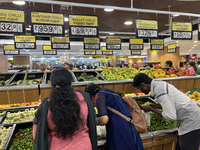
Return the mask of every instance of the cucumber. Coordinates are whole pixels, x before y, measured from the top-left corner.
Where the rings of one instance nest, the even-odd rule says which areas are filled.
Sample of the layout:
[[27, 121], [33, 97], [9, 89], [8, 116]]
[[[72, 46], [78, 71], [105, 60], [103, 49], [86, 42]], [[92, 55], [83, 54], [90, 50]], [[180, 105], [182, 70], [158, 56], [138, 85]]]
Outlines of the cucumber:
[[9, 80], [9, 79], [5, 81], [5, 85]]
[[42, 78], [43, 80], [42, 76], [38, 84], [41, 84], [42, 82]]
[[33, 84], [33, 80], [29, 80], [31, 81], [28, 81], [28, 85], [32, 85]]
[[22, 80], [18, 80], [20, 81], [17, 81], [16, 85], [20, 85], [22, 82]]
[[17, 82], [13, 82], [8, 85], [8, 86], [12, 86], [16, 85]]

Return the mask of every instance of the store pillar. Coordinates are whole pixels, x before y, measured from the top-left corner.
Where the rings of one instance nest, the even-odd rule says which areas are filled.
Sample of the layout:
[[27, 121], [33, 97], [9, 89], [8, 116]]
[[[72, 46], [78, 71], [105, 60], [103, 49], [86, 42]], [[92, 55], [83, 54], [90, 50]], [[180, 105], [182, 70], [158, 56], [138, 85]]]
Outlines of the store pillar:
[[7, 58], [7, 55], [0, 54], [0, 65], [1, 63], [0, 68], [0, 73], [4, 72], [8, 72], [8, 67], [9, 69], [8, 65], [9, 65]]
[[117, 59], [115, 54], [114, 57], [114, 59], [112, 59], [112, 66], [115, 67], [116, 67], [116, 63]]
[[13, 66], [18, 66], [20, 67], [15, 67], [15, 69], [26, 69], [27, 67], [31, 69], [32, 67], [32, 61], [31, 56], [13, 56]]

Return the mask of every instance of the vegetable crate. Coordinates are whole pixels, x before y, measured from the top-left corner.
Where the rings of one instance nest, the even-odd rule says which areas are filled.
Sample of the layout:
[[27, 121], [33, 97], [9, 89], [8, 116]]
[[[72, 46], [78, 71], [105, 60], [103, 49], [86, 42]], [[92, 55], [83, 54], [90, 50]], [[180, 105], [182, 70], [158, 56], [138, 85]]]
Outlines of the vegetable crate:
[[11, 132], [9, 139], [6, 141], [9, 141], [5, 144], [4, 149], [5, 150], [14, 150], [18, 149], [25, 150], [25, 149], [30, 150], [28, 149], [32, 150], [33, 148], [34, 141], [33, 139], [32, 130], [33, 124], [32, 122], [28, 122], [30, 123], [17, 124], [14, 126], [13, 131], [14, 132]]
[[101, 81], [105, 79], [97, 72], [95, 71], [73, 71], [74, 74], [78, 81], [78, 82], [93, 81]]
[[6, 83], [7, 85], [10, 81], [11, 83], [11, 81], [16, 75], [16, 73], [1, 73], [0, 76], [0, 87], [5, 86], [6, 86]]

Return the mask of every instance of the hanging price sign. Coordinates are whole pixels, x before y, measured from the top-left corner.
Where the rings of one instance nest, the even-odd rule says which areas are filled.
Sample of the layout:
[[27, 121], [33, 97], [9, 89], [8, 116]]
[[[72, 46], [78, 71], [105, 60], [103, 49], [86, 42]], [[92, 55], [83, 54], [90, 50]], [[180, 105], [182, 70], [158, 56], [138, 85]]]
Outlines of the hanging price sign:
[[93, 59], [104, 59], [104, 56], [92, 56]]
[[107, 54], [106, 59], [114, 59], [114, 55], [108, 55]]
[[131, 55], [141, 55], [141, 50], [131, 50]]
[[100, 50], [100, 38], [96, 38], [88, 37], [86, 38], [84, 38], [84, 49], [91, 49]]
[[84, 37], [98, 37], [99, 35], [98, 20], [98, 16], [94, 15], [76, 15], [73, 14], [69, 15], [69, 36]]
[[150, 20], [140, 19], [136, 19], [136, 38], [157, 38], [159, 37], [158, 22], [157, 20]]
[[129, 39], [129, 50], [143, 50], [143, 39]]
[[164, 39], [151, 39], [151, 49], [156, 50], [164, 50]]
[[106, 38], [106, 49], [109, 50], [121, 50], [121, 38]]
[[171, 35], [171, 39], [175, 40], [179, 39], [180, 40], [192, 40], [192, 35], [193, 37], [192, 30], [192, 23], [190, 22], [172, 22], [172, 28]]
[[168, 53], [176, 53], [176, 44], [171, 44], [166, 47], [168, 47], [167, 52]]
[[96, 55], [96, 50], [84, 50], [84, 55]]
[[4, 51], [4, 55], [20, 55], [20, 50], [19, 49], [15, 49], [15, 45], [3, 45]]
[[11, 34], [24, 34], [26, 33], [25, 20], [25, 15], [24, 11], [18, 10], [1, 9], [0, 10], [0, 33]]
[[35, 36], [21, 35], [16, 35], [14, 36], [15, 48], [18, 49], [36, 49], [36, 40]]
[[43, 12], [31, 11], [31, 33], [34, 35], [49, 35], [60, 36], [64, 36], [65, 34], [64, 14], [60, 13]]
[[107, 50], [106, 47], [102, 47], [102, 55], [113, 55], [113, 50]]
[[43, 45], [43, 55], [57, 55], [57, 49], [53, 49], [52, 50], [51, 45]]
[[54, 49], [70, 49], [70, 44], [69, 37], [62, 37], [56, 36], [52, 36], [51, 39], [51, 48]]

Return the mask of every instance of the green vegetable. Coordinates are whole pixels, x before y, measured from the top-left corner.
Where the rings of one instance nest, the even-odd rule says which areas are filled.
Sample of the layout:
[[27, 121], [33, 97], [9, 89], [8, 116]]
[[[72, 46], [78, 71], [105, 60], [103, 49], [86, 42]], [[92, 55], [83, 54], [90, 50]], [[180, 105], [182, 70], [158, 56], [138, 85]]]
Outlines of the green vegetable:
[[28, 81], [28, 85], [32, 85], [33, 84], [33, 80], [29, 80], [31, 81]]
[[28, 127], [30, 128], [20, 129], [19, 130], [15, 135], [13, 142], [10, 148], [8, 149], [11, 150], [33, 150], [34, 142], [33, 136], [32, 133], [32, 127]]
[[23, 82], [21, 85], [27, 85], [28, 84], [27, 81], [28, 69], [27, 67], [25, 74]]
[[98, 74], [95, 78], [93, 75], [86, 75], [86, 72], [85, 72], [81, 74], [82, 75], [78, 77], [77, 80], [80, 81], [102, 81], [99, 79], [99, 75]]
[[39, 82], [40, 85], [42, 82], [42, 76]]
[[12, 86], [16, 85], [17, 82], [13, 82], [8, 85], [8, 86]]
[[16, 85], [18, 85], [22, 84], [22, 80], [18, 80], [20, 81], [17, 81]]
[[2, 112], [1, 114], [0, 112], [0, 117], [4, 115], [5, 113], [6, 112]]

